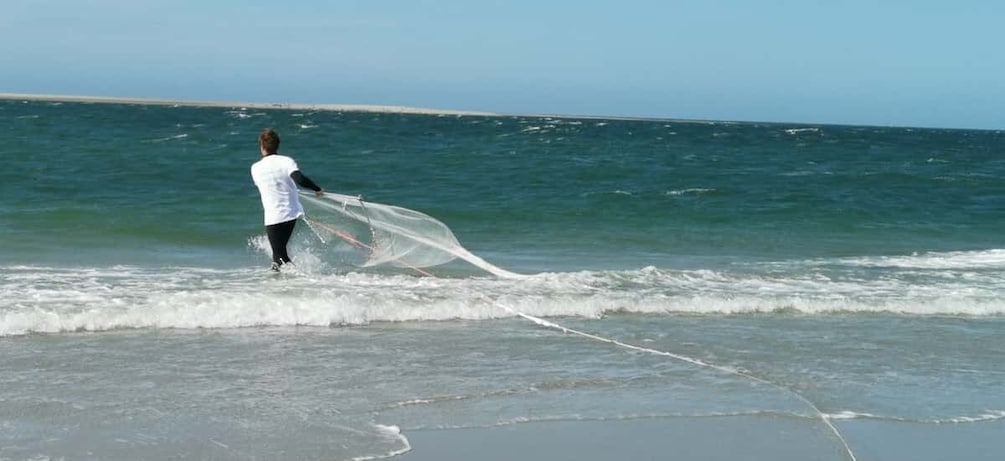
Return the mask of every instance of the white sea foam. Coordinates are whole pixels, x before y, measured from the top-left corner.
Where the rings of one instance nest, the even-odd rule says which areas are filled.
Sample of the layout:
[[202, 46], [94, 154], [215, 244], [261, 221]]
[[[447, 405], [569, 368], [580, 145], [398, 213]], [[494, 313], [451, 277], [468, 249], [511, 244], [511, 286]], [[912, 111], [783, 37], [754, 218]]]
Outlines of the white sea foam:
[[151, 140], [148, 142], [157, 143], [169, 141], [187, 138], [189, 135], [185, 133], [181, 134], [167, 137], [159, 138]]
[[[308, 253], [299, 255], [297, 265], [278, 275], [261, 268], [222, 270], [199, 268], [143, 268], [139, 267], [69, 268], [26, 266], [0, 267], [0, 337], [38, 332], [97, 331], [126, 328], [225, 328], [298, 325], [320, 326], [365, 324], [378, 321], [402, 322], [512, 317], [493, 301], [500, 301], [518, 311], [537, 316], [574, 316], [595, 319], [612, 312], [717, 314], [793, 312], [824, 314], [835, 312], [892, 312], [913, 315], [964, 315], [981, 316], [1005, 314], [1005, 270], [987, 270], [961, 273], [958, 267], [996, 267], [993, 262], [1001, 253], [1000, 249], [976, 255], [926, 256], [939, 264], [912, 262], [906, 271], [884, 271], [881, 276], [865, 276], [854, 271], [860, 260], [836, 260], [853, 268], [849, 271], [817, 268], [818, 260], [783, 271], [769, 265], [766, 270], [670, 270], [651, 267], [636, 270], [545, 273], [517, 280], [502, 280], [487, 276], [443, 278], [422, 277], [406, 273], [334, 272]], [[913, 268], [918, 265], [950, 268], [919, 276]]]
[[811, 132], [816, 133], [814, 132], [818, 132], [821, 130], [818, 128], [795, 128], [791, 129], [788, 129], [784, 130], [786, 133], [792, 135], [802, 133]]
[[939, 424], [960, 424], [980, 422], [990, 422], [1002, 420], [1005, 420], [1005, 410], [996, 410], [974, 416], [963, 416], [933, 421]]
[[664, 195], [669, 196], [698, 195], [716, 191], [715, 189], [701, 188], [688, 188], [686, 189], [672, 190], [665, 192]]
[[841, 412], [824, 415], [828, 418], [834, 420], [843, 420], [866, 419], [883, 419], [876, 415], [868, 413], [849, 411], [841, 411]]
[[924, 253], [902, 256], [867, 257], [841, 259], [840, 263], [865, 267], [928, 269], [998, 269], [1005, 270], [1005, 249], [991, 249], [989, 250], [949, 252], [938, 252]]
[[353, 457], [352, 461], [364, 461], [394, 457], [405, 453], [412, 450], [408, 439], [403, 436], [399, 427], [395, 426], [375, 425], [379, 436], [393, 443], [400, 444], [401, 448], [385, 454], [369, 456]]
[[1005, 410], [993, 410], [977, 415], [965, 415], [952, 417], [932, 419], [914, 419], [896, 416], [886, 416], [863, 412], [845, 411], [826, 415], [827, 418], [834, 420], [850, 420], [861, 419], [882, 420], [904, 422], [927, 424], [964, 424], [990, 422], [998, 421], [1005, 419]]

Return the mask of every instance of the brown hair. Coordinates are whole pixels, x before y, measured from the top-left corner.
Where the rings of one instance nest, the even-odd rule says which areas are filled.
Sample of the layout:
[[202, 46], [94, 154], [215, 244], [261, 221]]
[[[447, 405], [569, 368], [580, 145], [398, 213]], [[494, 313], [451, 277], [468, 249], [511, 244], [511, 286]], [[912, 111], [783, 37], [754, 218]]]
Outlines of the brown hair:
[[273, 129], [267, 128], [259, 135], [258, 139], [260, 147], [264, 148], [265, 152], [268, 154], [274, 154], [278, 152], [280, 141], [280, 136]]

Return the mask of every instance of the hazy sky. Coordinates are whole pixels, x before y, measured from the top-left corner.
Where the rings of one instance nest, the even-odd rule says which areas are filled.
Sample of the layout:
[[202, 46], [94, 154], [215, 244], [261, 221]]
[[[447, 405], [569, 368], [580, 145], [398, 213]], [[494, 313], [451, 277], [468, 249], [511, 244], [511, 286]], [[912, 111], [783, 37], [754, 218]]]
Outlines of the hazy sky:
[[1005, 1], [951, 0], [628, 0], [592, 1], [504, 0], [296, 1], [218, 0], [5, 0], [0, 18], [0, 92], [61, 94], [229, 101], [399, 105], [492, 112], [984, 128], [1005, 129]]

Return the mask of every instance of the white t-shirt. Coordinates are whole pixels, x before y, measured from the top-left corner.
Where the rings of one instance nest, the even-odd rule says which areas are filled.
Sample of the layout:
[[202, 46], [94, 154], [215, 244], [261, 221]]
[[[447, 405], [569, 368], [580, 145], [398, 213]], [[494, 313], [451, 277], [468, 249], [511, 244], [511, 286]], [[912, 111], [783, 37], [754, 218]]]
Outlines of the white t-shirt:
[[299, 200], [298, 189], [291, 175], [298, 167], [295, 161], [289, 157], [277, 154], [271, 154], [264, 157], [252, 165], [251, 174], [254, 182], [260, 192], [264, 213], [264, 224], [267, 226], [297, 219], [305, 213]]

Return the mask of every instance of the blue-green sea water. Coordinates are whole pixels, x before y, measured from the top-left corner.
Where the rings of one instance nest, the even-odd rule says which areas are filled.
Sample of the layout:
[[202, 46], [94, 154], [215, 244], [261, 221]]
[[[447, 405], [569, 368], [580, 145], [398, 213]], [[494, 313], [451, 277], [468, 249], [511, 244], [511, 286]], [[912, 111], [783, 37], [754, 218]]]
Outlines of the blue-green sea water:
[[[997, 459], [1005, 450], [1005, 145], [1003, 131], [519, 116], [437, 115], [227, 107], [1, 101], [0, 197], [0, 459], [373, 459], [407, 452], [409, 431], [579, 420], [746, 418], [793, 420], [816, 442], [814, 459], [939, 459], [948, 452], [964, 459]], [[259, 158], [256, 135], [269, 126], [282, 135], [281, 152], [296, 158], [302, 171], [327, 190], [417, 210], [444, 221], [468, 250], [526, 279], [500, 279], [459, 261], [420, 274], [406, 269], [353, 267], [326, 258], [306, 225], [300, 224], [290, 247], [297, 270], [277, 275], [269, 272], [260, 204], [248, 167]], [[524, 320], [516, 311], [577, 330], [735, 370], [763, 380], [559, 332]], [[779, 444], [774, 459], [807, 459]], [[850, 453], [824, 422], [846, 437]]]

